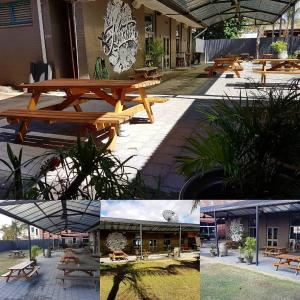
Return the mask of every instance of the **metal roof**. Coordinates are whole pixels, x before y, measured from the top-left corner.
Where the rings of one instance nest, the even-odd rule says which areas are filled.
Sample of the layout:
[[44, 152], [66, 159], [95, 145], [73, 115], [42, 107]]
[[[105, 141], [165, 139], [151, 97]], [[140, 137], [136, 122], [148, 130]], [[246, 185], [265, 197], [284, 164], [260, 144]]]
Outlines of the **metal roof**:
[[96, 200], [55, 200], [51, 201], [35, 200], [0, 200], [0, 213], [10, 217], [52, 233], [59, 233], [64, 230], [70, 230], [78, 232], [86, 232], [91, 228], [99, 223], [100, 215], [100, 203]]
[[[204, 26], [209, 26], [234, 17], [237, 15], [243, 16], [260, 21], [270, 23], [275, 23], [288, 9], [292, 5], [298, 1], [294, 0], [236, 0], [238, 1], [230, 0], [159, 0], [164, 4], [168, 5], [177, 11], [189, 17]], [[234, 3], [238, 3], [237, 7]]]
[[154, 232], [173, 232], [178, 231], [180, 226], [182, 231], [200, 231], [200, 224], [186, 223], [177, 223], [152, 221], [142, 220], [137, 220], [118, 218], [100, 217], [100, 230], [113, 230], [136, 231], [140, 231], [140, 224], [142, 224], [143, 231]]
[[256, 208], [258, 206], [261, 213], [266, 213], [264, 214], [283, 212], [296, 211], [300, 211], [300, 200], [241, 200], [241, 201], [220, 205], [214, 205], [205, 207], [201, 207], [200, 203], [200, 212], [212, 216], [214, 215], [214, 212], [216, 212], [217, 217], [235, 217], [255, 214]]

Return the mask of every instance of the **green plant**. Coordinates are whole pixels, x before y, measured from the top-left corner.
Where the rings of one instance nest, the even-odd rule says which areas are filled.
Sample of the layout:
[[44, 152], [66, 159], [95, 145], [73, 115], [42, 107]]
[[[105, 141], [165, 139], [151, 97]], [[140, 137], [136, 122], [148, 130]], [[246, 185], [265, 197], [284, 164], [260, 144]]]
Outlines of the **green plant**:
[[287, 51], [287, 43], [285, 41], [279, 40], [277, 41], [272, 43], [271, 46], [272, 50], [276, 53], [278, 53], [282, 52]]
[[213, 243], [210, 247], [210, 251], [213, 252], [217, 251], [216, 250], [216, 247]]
[[240, 257], [242, 257], [244, 253], [244, 248], [241, 246], [238, 247]]
[[[107, 146], [98, 146], [90, 135], [88, 139], [85, 143], [78, 137], [76, 142], [71, 148], [46, 153], [24, 162], [21, 161], [22, 155], [21, 150], [18, 158], [14, 155], [9, 145], [7, 147], [9, 156], [12, 163], [6, 161], [2, 159], [0, 161], [11, 169], [11, 173], [7, 179], [8, 186], [6, 198], [13, 199], [35, 199], [52, 200], [59, 199], [63, 200], [74, 199], [136, 199], [134, 198], [149, 199], [168, 198], [167, 194], [161, 192], [158, 185], [157, 189], [151, 189], [146, 186], [140, 173], [134, 168], [127, 165], [131, 157], [122, 162], [107, 150]], [[22, 167], [25, 167], [40, 170], [33, 176], [29, 176], [22, 173]], [[132, 178], [135, 173], [134, 180]]]
[[230, 186], [235, 192], [237, 197], [244, 198], [265, 198], [296, 197], [300, 195], [300, 182], [298, 174], [300, 167], [300, 104], [299, 81], [293, 81], [286, 90], [274, 88], [266, 92], [258, 91], [249, 97], [242, 98], [238, 101], [225, 97], [209, 109], [198, 109], [202, 117], [201, 126], [202, 132], [188, 139], [186, 149], [191, 153], [184, 156], [176, 157], [179, 164], [179, 172], [189, 177], [195, 174], [209, 171], [215, 168], [222, 168], [224, 172], [224, 184]]
[[252, 237], [247, 237], [245, 243], [244, 250], [246, 259], [247, 258], [253, 258], [253, 254], [256, 248], [256, 239]]
[[153, 62], [154, 66], [159, 66], [160, 62], [161, 62], [161, 58], [164, 54], [164, 49], [161, 40], [157, 38], [154, 38], [150, 44], [150, 56]]
[[31, 259], [35, 261], [36, 261], [36, 259], [39, 254], [42, 250], [39, 246], [35, 245], [34, 244], [31, 248]]

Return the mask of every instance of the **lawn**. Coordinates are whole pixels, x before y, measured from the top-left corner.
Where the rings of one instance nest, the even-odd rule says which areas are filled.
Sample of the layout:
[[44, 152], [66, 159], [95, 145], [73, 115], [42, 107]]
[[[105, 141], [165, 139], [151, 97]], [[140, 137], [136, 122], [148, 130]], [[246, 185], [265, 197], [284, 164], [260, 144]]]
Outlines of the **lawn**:
[[287, 280], [282, 280], [269, 276], [246, 270], [220, 264], [210, 264], [201, 265], [201, 300], [238, 300], [242, 299], [253, 300], [295, 300], [300, 299], [300, 287], [299, 283], [295, 283]]
[[7, 268], [11, 266], [15, 265], [23, 261], [25, 261], [29, 259], [28, 257], [29, 257], [28, 251], [24, 250], [23, 250], [26, 254], [24, 258], [9, 258], [9, 251], [1, 252], [0, 253], [0, 275], [5, 273], [9, 270]]
[[109, 300], [113, 299], [126, 300], [143, 299], [156, 300], [160, 299], [165, 300], [179, 300], [183, 299], [192, 300], [199, 300], [200, 289], [199, 270], [199, 262], [186, 260], [180, 261], [168, 259], [169, 260], [148, 261], [120, 264], [112, 264], [100, 265], [100, 298]]

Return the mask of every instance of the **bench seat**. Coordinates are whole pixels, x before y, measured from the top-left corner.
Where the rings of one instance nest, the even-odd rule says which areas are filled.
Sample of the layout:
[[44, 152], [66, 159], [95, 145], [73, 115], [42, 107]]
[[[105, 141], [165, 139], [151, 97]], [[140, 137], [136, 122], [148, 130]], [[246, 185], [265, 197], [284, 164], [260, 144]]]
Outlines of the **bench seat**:
[[1, 277], [7, 277], [11, 274], [10, 270], [9, 272], [7, 272], [1, 275]]
[[285, 69], [273, 70], [265, 70], [265, 71], [263, 70], [254, 68], [253, 71], [253, 72], [263, 74], [288, 74], [292, 75], [296, 74], [300, 74], [300, 70], [298, 69], [289, 69], [283, 70]]
[[118, 125], [130, 119], [131, 116], [125, 114], [112, 112], [74, 112], [64, 111], [42, 110], [13, 109], [11, 109], [6, 111], [0, 112], [0, 117], [6, 117], [9, 123], [18, 123], [22, 121], [31, 120], [39, 120], [51, 122], [66, 122], [71, 123], [90, 124], [95, 125], [98, 130], [102, 129], [106, 127], [114, 125]]
[[[168, 101], [170, 99], [161, 97], [160, 98], [156, 97], [146, 97], [148, 98], [144, 98], [150, 103], [148, 104], [152, 105], [156, 103], [164, 103]], [[101, 98], [94, 94], [85, 94], [78, 99], [83, 100], [97, 100], [101, 99]], [[131, 96], [127, 97], [125, 101], [132, 102], [143, 103], [143, 102], [142, 98], [138, 97], [129, 97]]]
[[228, 66], [229, 67], [219, 66], [209, 66], [207, 67], [203, 70], [208, 71], [213, 71], [217, 70], [230, 71], [230, 70], [235, 71], [242, 71], [244, 70], [243, 67], [237, 67], [233, 68]]
[[57, 278], [55, 279], [60, 280], [64, 283], [65, 280], [75, 280], [86, 281], [90, 281], [94, 282], [95, 288], [97, 287], [97, 283], [99, 283], [100, 279], [100, 277], [98, 276], [93, 277], [91, 276], [74, 276], [66, 275], [68, 276], [60, 275], [59, 275], [55, 277]]
[[40, 266], [35, 266], [31, 272], [26, 275], [27, 278], [31, 278], [35, 273], [38, 275], [38, 271], [40, 268]]

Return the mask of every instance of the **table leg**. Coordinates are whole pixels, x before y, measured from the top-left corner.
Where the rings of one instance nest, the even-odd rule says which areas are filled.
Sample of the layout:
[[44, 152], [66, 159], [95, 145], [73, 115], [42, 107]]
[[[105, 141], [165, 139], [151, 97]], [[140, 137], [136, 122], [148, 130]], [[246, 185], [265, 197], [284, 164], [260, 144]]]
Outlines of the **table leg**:
[[[16, 136], [16, 141], [23, 143], [31, 121], [22, 121]], [[31, 99], [27, 107], [28, 110], [35, 110], [40, 97], [41, 92], [33, 91]]]
[[7, 276], [6, 281], [7, 282], [8, 282], [13, 273], [13, 270], [11, 270], [9, 275]]
[[147, 99], [146, 92], [145, 94], [145, 89], [143, 88], [139, 88], [139, 93], [143, 103], [145, 109], [147, 113], [149, 119], [151, 123], [154, 123], [154, 118], [152, 110], [150, 105]]

